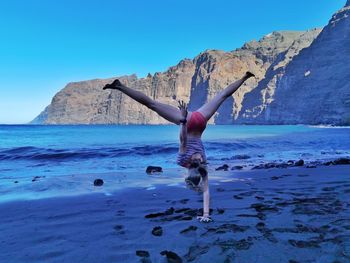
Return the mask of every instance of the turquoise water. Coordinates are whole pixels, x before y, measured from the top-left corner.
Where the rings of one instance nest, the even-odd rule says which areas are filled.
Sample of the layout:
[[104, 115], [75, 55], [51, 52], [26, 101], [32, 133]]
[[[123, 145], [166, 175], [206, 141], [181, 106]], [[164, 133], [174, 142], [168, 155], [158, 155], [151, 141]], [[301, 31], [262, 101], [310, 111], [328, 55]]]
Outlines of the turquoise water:
[[[148, 165], [163, 166], [165, 176], [168, 171], [176, 171], [175, 175], [167, 178], [166, 183], [176, 182], [178, 178], [176, 174], [183, 169], [178, 167], [175, 162], [178, 149], [178, 137], [179, 127], [174, 125], [164, 126], [137, 126], [133, 125], [125, 126], [47, 126], [25, 125], [0, 125], [0, 190], [3, 200], [7, 195], [20, 196], [25, 192], [28, 197], [34, 192], [40, 196], [50, 196], [53, 189], [46, 184], [38, 190], [30, 187], [36, 187], [44, 182], [55, 182], [60, 194], [68, 188], [74, 191], [78, 177], [82, 184], [87, 180], [83, 193], [91, 184], [90, 180], [95, 176], [102, 175], [112, 178], [118, 178], [120, 188], [135, 184], [148, 185], [150, 181], [149, 177], [145, 175], [145, 170]], [[210, 166], [215, 167], [227, 162], [231, 165], [244, 165], [248, 168], [261, 162], [294, 160], [302, 158], [306, 161], [326, 159], [349, 155], [350, 149], [350, 128], [323, 128], [298, 125], [286, 126], [238, 126], [230, 125], [216, 126], [208, 126], [203, 136], [203, 140]], [[165, 177], [151, 179], [152, 183], [162, 183]], [[45, 179], [39, 179], [40, 183], [30, 181], [36, 176], [45, 176]]]

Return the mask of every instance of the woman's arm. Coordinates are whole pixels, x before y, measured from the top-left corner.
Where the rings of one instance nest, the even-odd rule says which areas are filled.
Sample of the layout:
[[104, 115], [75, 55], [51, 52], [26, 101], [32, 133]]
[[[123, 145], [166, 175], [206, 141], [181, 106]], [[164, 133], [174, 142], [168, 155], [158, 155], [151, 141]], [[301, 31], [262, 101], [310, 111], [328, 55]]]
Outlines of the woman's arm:
[[202, 176], [203, 184], [203, 216], [198, 217], [198, 218], [200, 221], [201, 222], [208, 222], [212, 221], [209, 214], [210, 210], [210, 199], [209, 188], [208, 177], [207, 175], [203, 177]]

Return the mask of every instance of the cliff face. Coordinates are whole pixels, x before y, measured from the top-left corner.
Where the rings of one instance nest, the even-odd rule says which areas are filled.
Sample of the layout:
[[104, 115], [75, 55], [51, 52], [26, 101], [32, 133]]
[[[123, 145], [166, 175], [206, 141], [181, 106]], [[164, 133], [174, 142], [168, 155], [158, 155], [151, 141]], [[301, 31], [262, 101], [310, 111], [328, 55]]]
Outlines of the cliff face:
[[260, 82], [257, 88], [251, 93], [246, 96], [243, 103], [245, 108], [240, 112], [237, 122], [242, 123], [285, 124], [294, 124], [298, 123], [311, 124], [337, 124], [339, 125], [350, 124], [350, 65], [349, 61], [350, 55], [350, 1], [348, 1], [346, 6], [335, 14], [327, 25], [309, 47], [304, 49], [289, 62], [283, 66], [273, 70], [272, 74], [267, 73], [264, 80]]
[[[162, 73], [149, 74], [146, 78], [138, 79], [135, 75], [119, 77], [122, 82], [128, 86], [138, 90], [158, 101], [176, 106], [179, 99], [188, 101], [190, 110], [195, 110], [213, 97], [219, 91], [223, 89], [232, 82], [242, 77], [248, 69], [257, 75], [257, 80], [251, 79], [220, 107], [217, 114], [211, 119], [209, 123], [230, 124], [237, 118], [241, 109], [246, 109], [242, 105], [244, 95], [250, 92], [258, 85], [259, 81], [266, 79], [265, 75], [270, 72], [271, 68], [290, 59], [303, 48], [309, 45], [318, 32], [318, 30], [307, 32], [295, 32], [287, 31], [271, 33], [260, 40], [247, 43], [241, 48], [230, 52], [226, 52], [214, 50], [208, 50], [200, 54], [192, 60], [187, 59], [183, 60], [177, 65]], [[55, 124], [163, 124], [168, 122], [153, 112], [118, 91], [113, 90], [103, 91], [102, 87], [107, 83], [113, 82], [114, 78], [109, 79], [100, 79], [71, 83], [55, 95], [50, 104], [32, 123]], [[274, 90], [274, 82], [271, 82], [270, 88]], [[284, 55], [288, 53], [288, 58]]]

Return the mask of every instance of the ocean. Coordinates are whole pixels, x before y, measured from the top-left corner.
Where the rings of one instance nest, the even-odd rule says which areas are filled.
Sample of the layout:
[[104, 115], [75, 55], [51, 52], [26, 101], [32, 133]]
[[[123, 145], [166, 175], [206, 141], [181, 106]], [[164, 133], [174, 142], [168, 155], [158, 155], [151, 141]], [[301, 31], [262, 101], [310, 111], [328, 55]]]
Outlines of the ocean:
[[[71, 125], [67, 126], [17, 125], [0, 125], [0, 201], [8, 201], [18, 199], [31, 199], [67, 195], [82, 194], [99, 191], [106, 194], [130, 187], [146, 187], [151, 189], [158, 184], [180, 184], [185, 170], [175, 164], [178, 147], [179, 127], [172, 125], [155, 126], [151, 125], [128, 125], [124, 126], [108, 125]], [[210, 178], [219, 178], [226, 175], [220, 174], [216, 176], [215, 168], [225, 163], [232, 165], [242, 165], [248, 170], [255, 165], [267, 162], [279, 162], [302, 159], [306, 162], [331, 159], [350, 156], [350, 129], [346, 127], [309, 126], [299, 125], [265, 126], [218, 125], [209, 125], [202, 136], [210, 168]], [[150, 176], [145, 173], [147, 165], [162, 166], [164, 173]], [[105, 182], [104, 187], [93, 187], [94, 178], [102, 178]], [[226, 174], [232, 177], [232, 173]]]

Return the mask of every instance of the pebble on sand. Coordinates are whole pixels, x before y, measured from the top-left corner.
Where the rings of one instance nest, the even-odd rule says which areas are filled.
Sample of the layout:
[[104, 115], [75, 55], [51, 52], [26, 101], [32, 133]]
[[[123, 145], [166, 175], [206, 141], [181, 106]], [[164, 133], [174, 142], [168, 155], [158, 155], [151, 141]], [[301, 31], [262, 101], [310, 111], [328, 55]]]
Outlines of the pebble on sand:
[[156, 227], [154, 227], [152, 231], [152, 234], [155, 236], [162, 236], [163, 232], [163, 231], [162, 227], [158, 226]]
[[94, 182], [94, 186], [102, 186], [104, 183], [105, 182], [101, 179], [95, 179]]

